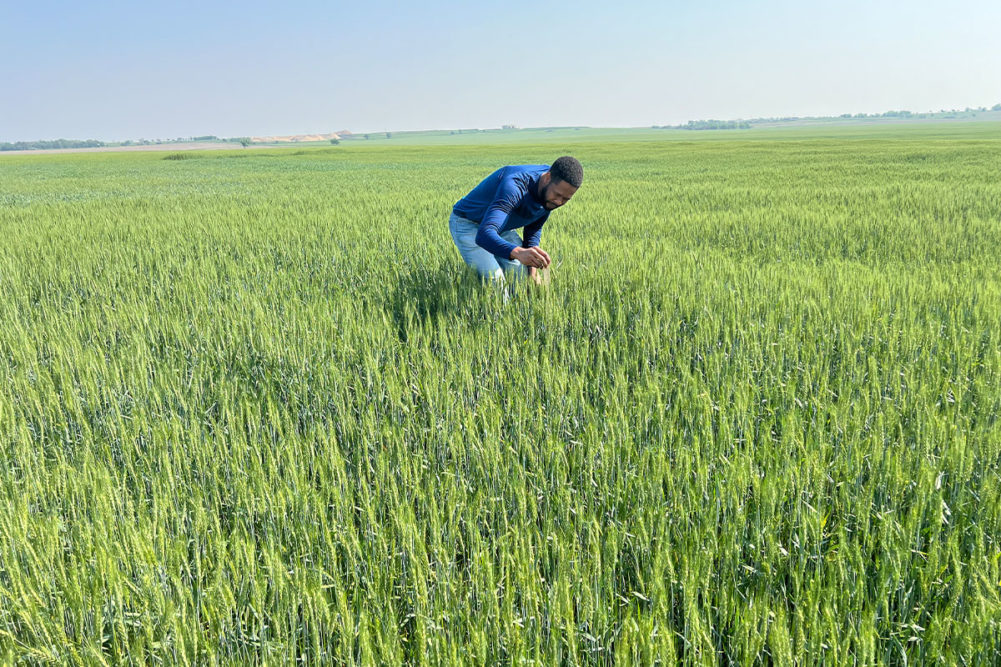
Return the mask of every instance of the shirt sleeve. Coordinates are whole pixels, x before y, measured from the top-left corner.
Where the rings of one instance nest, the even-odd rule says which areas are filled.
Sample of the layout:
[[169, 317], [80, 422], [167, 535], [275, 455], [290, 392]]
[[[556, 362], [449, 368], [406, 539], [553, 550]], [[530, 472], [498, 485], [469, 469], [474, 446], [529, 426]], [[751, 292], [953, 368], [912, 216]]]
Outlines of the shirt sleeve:
[[488, 207], [479, 226], [475, 241], [480, 246], [495, 255], [506, 259], [510, 257], [511, 251], [518, 246], [505, 240], [500, 235], [500, 231], [511, 212], [524, 194], [524, 189], [514, 178], [504, 175], [501, 179], [492, 201]]
[[527, 248], [537, 247], [541, 240], [541, 231], [544, 224], [548, 218], [548, 212], [544, 217], [537, 221], [528, 225], [524, 228], [523, 237], [524, 239], [522, 245]]

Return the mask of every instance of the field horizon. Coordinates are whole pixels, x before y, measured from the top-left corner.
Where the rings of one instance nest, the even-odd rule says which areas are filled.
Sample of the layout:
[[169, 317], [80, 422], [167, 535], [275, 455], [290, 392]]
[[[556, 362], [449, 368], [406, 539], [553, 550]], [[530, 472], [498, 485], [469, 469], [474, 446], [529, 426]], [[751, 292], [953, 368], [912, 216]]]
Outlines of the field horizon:
[[[698, 130], [652, 127], [600, 127], [578, 126], [528, 128], [440, 129], [354, 133], [339, 144], [342, 149], [366, 145], [467, 145], [527, 143], [652, 140], [683, 140], [687, 141], [753, 139], [779, 140], [786, 136], [800, 136], [808, 138], [839, 137], [843, 138], [885, 137], [909, 132], [926, 133], [937, 131], [950, 135], [987, 133], [1001, 128], [1001, 111], [958, 112], [957, 118], [891, 117], [846, 118], [831, 117], [815, 118], [756, 119], [752, 127], [745, 129], [712, 129]], [[107, 146], [88, 148], [55, 148], [0, 151], [0, 155], [105, 152], [129, 152], [187, 150], [234, 150], [233, 138], [218, 138], [210, 140], [170, 141], [147, 144], [111, 142]], [[330, 146], [329, 140], [285, 142], [254, 142], [246, 148], [304, 148]]]

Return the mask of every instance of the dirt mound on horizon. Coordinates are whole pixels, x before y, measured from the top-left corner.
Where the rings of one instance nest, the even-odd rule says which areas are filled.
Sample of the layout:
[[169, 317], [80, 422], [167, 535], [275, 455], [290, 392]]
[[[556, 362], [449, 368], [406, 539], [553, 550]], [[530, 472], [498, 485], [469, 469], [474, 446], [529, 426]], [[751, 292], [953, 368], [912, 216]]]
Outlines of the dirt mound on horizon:
[[344, 131], [337, 133], [313, 134], [288, 135], [284, 136], [274, 136], [252, 137], [251, 141], [255, 143], [285, 143], [308, 142], [324, 141], [334, 139], [340, 139], [343, 134], [351, 135], [350, 131]]

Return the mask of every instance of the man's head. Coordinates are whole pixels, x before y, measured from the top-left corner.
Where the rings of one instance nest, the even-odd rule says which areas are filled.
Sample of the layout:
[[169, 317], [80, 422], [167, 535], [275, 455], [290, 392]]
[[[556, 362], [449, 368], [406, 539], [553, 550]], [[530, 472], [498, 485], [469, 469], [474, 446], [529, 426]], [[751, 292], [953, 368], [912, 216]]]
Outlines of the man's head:
[[539, 186], [539, 194], [545, 208], [551, 211], [565, 204], [573, 195], [581, 185], [583, 177], [583, 171], [580, 162], [571, 156], [564, 156], [557, 159], [551, 166], [549, 170], [540, 177]]

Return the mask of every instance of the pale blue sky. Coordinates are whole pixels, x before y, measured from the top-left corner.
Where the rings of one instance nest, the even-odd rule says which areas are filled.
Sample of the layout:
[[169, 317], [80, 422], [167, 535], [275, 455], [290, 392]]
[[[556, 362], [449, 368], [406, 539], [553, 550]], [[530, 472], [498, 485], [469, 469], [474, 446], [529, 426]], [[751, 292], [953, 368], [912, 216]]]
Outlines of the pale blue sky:
[[641, 126], [672, 124], [694, 119], [880, 112], [893, 109], [920, 111], [1001, 103], [1001, 0], [792, 2], [785, 0], [754, 2], [521, 2], [462, 3], [442, 0], [404, 6], [380, 0], [351, 2], [115, 2], [0, 0], [0, 141], [70, 138], [111, 140], [215, 134], [225, 136], [326, 132], [344, 128], [359, 131], [546, 125]]

